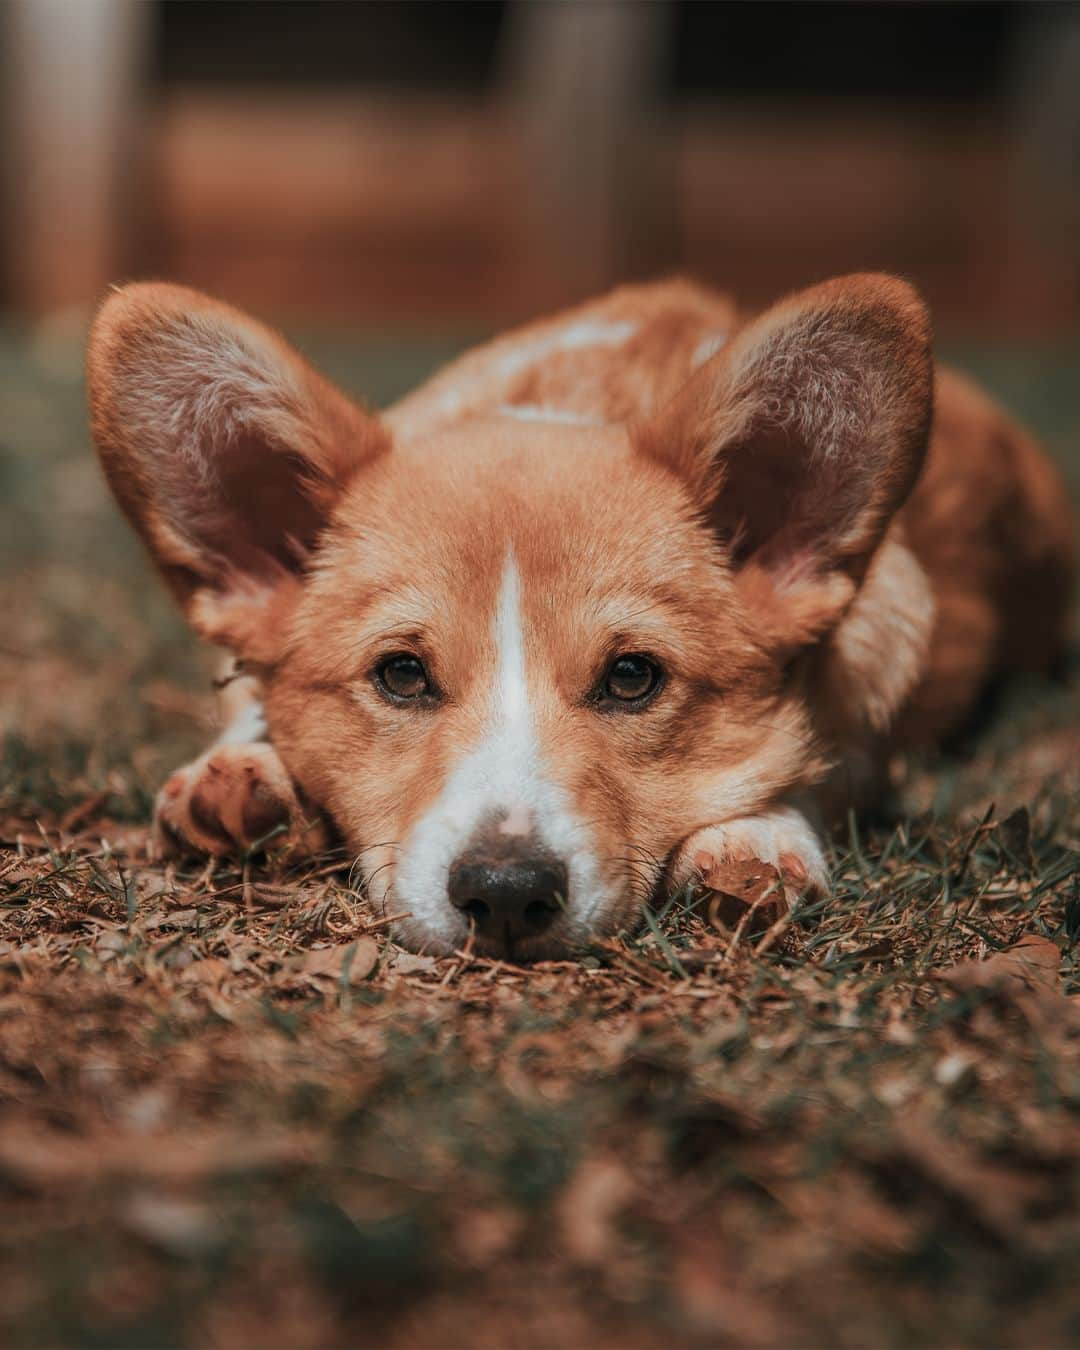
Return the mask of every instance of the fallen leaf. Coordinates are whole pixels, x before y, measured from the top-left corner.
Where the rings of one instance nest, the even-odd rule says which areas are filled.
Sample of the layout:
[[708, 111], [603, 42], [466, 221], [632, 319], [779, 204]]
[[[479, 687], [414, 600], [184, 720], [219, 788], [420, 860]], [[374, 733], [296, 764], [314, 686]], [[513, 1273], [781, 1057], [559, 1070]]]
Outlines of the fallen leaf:
[[295, 973], [311, 978], [339, 981], [346, 977], [350, 984], [359, 984], [371, 974], [378, 962], [379, 949], [374, 939], [362, 936], [351, 943], [308, 951], [301, 959]]
[[40, 868], [34, 865], [17, 865], [4, 871], [0, 879], [14, 890], [21, 884], [38, 880], [41, 874]]
[[135, 877], [137, 892], [141, 901], [147, 901], [155, 898], [163, 894], [170, 894], [174, 887], [164, 875], [143, 871]]
[[771, 864], [759, 860], [730, 861], [711, 869], [708, 876], [708, 894], [704, 905], [707, 921], [714, 927], [735, 928], [752, 909], [747, 929], [751, 932], [763, 931], [779, 919], [788, 908], [779, 872]]
[[678, 954], [678, 959], [684, 968], [689, 971], [703, 970], [722, 961], [724, 954], [720, 949], [702, 946], [680, 950]]
[[188, 908], [166, 911], [155, 926], [162, 926], [166, 925], [177, 928], [189, 928], [196, 925], [198, 918], [198, 909]]
[[1026, 806], [1019, 806], [1006, 819], [999, 823], [991, 837], [1000, 842], [1015, 859], [1028, 865], [1032, 862], [1030, 843], [1031, 835], [1031, 827], [1030, 814]]
[[195, 960], [182, 971], [179, 977], [183, 983], [193, 983], [219, 985], [224, 977], [230, 973], [229, 962], [223, 958], [217, 957], [210, 957], [199, 960]]
[[1026, 991], [1057, 994], [1061, 991], [1059, 975], [1061, 954], [1054, 942], [1035, 934], [1026, 934], [1011, 948], [996, 953], [986, 960], [967, 960], [941, 972], [941, 978], [954, 987], [962, 990], [985, 989], [1014, 993]]
[[421, 955], [405, 952], [398, 952], [395, 956], [392, 963], [392, 969], [398, 973], [407, 974], [427, 972], [436, 967], [438, 963], [438, 958], [428, 955]]

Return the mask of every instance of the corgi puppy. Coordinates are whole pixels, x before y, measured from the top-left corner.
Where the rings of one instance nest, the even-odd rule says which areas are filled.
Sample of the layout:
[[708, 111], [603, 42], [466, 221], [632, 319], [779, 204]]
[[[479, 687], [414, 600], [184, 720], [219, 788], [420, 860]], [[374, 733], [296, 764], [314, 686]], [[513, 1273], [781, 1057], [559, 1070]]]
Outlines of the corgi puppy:
[[282, 823], [313, 848], [325, 841], [304, 819], [325, 817], [360, 863], [371, 898], [398, 916], [396, 937], [413, 948], [450, 953], [473, 933], [476, 951], [519, 959], [556, 956], [633, 924], [656, 891], [694, 880], [705, 887], [731, 859], [766, 859], [797, 889], [828, 886], [821, 832], [835, 811], [870, 794], [893, 750], [937, 741], [964, 722], [991, 675], [1008, 668], [1046, 669], [1060, 650], [1071, 577], [1071, 525], [1062, 482], [1030, 437], [974, 386], [933, 364], [927, 310], [910, 285], [885, 275], [850, 275], [788, 297], [758, 317], [741, 316], [724, 296], [679, 280], [627, 288], [474, 349], [380, 416], [359, 409], [267, 328], [221, 303], [170, 284], [132, 284], [107, 298], [90, 335], [88, 378], [93, 432], [110, 485], [197, 633], [235, 653], [244, 673], [225, 690], [231, 717], [220, 742], [165, 783], [156, 808], [160, 833], [174, 845], [217, 854], [246, 847]]

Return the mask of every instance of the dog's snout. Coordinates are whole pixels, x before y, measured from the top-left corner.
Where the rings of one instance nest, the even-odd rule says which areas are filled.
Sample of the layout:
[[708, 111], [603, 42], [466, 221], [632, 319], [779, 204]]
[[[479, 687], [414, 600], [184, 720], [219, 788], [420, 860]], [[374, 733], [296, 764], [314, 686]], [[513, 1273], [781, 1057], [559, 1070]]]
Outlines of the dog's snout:
[[494, 851], [481, 845], [464, 853], [451, 865], [448, 887], [450, 902], [474, 923], [478, 936], [508, 944], [541, 934], [548, 929], [561, 910], [567, 893], [568, 877], [566, 865], [549, 853], [533, 848]]

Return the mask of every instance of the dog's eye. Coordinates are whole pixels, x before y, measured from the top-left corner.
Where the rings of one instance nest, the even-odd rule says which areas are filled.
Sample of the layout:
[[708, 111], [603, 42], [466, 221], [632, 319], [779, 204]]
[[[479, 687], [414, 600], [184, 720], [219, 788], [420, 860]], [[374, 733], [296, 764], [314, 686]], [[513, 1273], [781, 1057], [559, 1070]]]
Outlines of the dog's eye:
[[619, 656], [609, 667], [601, 683], [600, 692], [602, 700], [625, 705], [640, 705], [658, 690], [662, 679], [662, 671], [656, 663], [642, 654], [630, 653]]
[[418, 699], [433, 693], [432, 686], [424, 666], [418, 658], [404, 653], [386, 659], [375, 669], [376, 682], [384, 693], [394, 700], [406, 701]]

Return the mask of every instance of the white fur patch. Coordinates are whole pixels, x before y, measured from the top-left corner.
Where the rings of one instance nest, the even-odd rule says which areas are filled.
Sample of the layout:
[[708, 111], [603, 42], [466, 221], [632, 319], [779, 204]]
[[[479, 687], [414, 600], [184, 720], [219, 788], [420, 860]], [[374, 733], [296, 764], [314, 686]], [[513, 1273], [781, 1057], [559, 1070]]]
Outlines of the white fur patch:
[[602, 419], [589, 415], [542, 405], [519, 405], [503, 404], [497, 408], [498, 415], [524, 422], [540, 422], [582, 426], [599, 426], [604, 424]]
[[638, 332], [639, 325], [633, 321], [608, 322], [592, 319], [582, 319], [557, 333], [557, 350], [572, 350], [596, 345], [611, 346], [622, 345]]
[[507, 379], [552, 354], [596, 347], [620, 347], [637, 333], [639, 325], [631, 321], [609, 322], [593, 319], [582, 319], [564, 328], [558, 329], [512, 347], [500, 359], [496, 368], [499, 375]]
[[260, 702], [254, 701], [244, 705], [238, 714], [223, 730], [217, 739], [215, 745], [236, 744], [243, 744], [262, 741], [267, 739], [268, 728], [263, 707]]
[[498, 599], [494, 633], [498, 662], [495, 690], [496, 705], [495, 721], [505, 727], [527, 732], [531, 721], [525, 663], [524, 638], [521, 613], [520, 579], [515, 562], [510, 557], [506, 565]]
[[838, 662], [856, 677], [850, 683], [866, 723], [877, 732], [885, 732], [925, 668], [936, 607], [931, 581], [913, 553], [894, 536], [887, 537], [877, 554], [865, 582], [835, 634], [833, 644]]
[[438, 799], [410, 832], [399, 856], [393, 890], [399, 903], [407, 907], [433, 945], [453, 945], [464, 938], [465, 922], [448, 900], [447, 886], [450, 867], [483, 822], [501, 815], [503, 832], [532, 833], [567, 866], [569, 879], [567, 905], [575, 926], [584, 930], [592, 913], [606, 899], [600, 869], [587, 828], [574, 814], [563, 790], [547, 776], [530, 701], [518, 571], [512, 556], [507, 559], [493, 622], [498, 667], [490, 693], [487, 724], [481, 741], [466, 752], [451, 771]]
[[692, 357], [692, 368], [696, 369], [713, 357], [727, 343], [728, 335], [725, 331], [708, 335], [697, 344]]

